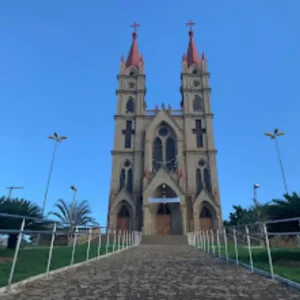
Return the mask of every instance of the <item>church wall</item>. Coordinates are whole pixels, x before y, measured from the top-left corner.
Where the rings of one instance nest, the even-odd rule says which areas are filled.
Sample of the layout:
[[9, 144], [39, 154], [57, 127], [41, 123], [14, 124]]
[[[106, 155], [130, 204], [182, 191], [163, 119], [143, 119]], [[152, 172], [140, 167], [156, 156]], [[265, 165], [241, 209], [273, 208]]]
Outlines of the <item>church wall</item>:
[[178, 126], [182, 131], [183, 129], [183, 117], [181, 116], [172, 116], [172, 118], [174, 121]]

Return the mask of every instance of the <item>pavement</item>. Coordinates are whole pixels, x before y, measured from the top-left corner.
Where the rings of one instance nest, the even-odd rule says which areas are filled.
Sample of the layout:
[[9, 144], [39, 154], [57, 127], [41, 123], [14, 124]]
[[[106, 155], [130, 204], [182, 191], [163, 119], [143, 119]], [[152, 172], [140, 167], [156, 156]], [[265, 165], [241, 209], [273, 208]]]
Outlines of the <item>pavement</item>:
[[18, 293], [4, 296], [0, 295], [0, 300], [97, 300], [115, 299], [120, 300], [150, 299], [161, 300], [174, 299], [178, 300], [182, 299], [187, 300], [193, 299], [210, 300], [252, 300], [256, 299], [271, 300], [289, 300], [300, 299], [300, 291], [288, 287], [252, 273], [241, 267], [226, 262], [187, 245], [141, 245], [110, 256], [58, 274], [48, 279], [39, 280], [28, 284]]

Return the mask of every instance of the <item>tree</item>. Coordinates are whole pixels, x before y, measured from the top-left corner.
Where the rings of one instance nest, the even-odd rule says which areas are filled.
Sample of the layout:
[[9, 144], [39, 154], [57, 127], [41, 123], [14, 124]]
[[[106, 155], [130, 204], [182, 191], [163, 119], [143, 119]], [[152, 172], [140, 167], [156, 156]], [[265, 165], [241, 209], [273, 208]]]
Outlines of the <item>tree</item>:
[[94, 218], [90, 216], [91, 212], [90, 206], [86, 200], [79, 202], [80, 203], [74, 202], [68, 203], [62, 199], [60, 199], [56, 202], [55, 207], [58, 211], [56, 212], [50, 212], [49, 214], [57, 217], [60, 222], [62, 227], [68, 228], [70, 233], [73, 233], [76, 226], [97, 225], [97, 223]]
[[227, 226], [235, 226], [239, 225], [244, 224], [245, 219], [248, 212], [247, 209], [242, 208], [240, 205], [233, 205], [234, 212], [231, 212], [229, 215], [229, 221], [224, 221], [224, 225]]
[[[282, 199], [273, 199], [269, 209], [270, 218], [274, 220], [279, 219], [284, 219], [300, 217], [300, 196], [295, 191], [291, 194], [284, 194]], [[295, 221], [291, 222], [283, 222], [275, 224], [272, 224], [272, 231], [287, 231], [285, 232], [294, 231], [299, 231], [299, 221]]]
[[[39, 230], [43, 229], [44, 225], [42, 211], [40, 207], [30, 201], [16, 198], [12, 199], [1, 197], [0, 200], [0, 213], [4, 213], [13, 215], [17, 215], [21, 216], [25, 218], [25, 225], [24, 229], [31, 230]], [[7, 249], [14, 249], [16, 248], [19, 232], [13, 233], [8, 230], [19, 230], [22, 224], [23, 218], [16, 218], [0, 216], [0, 228], [6, 230], [9, 237], [8, 238]], [[30, 218], [32, 219], [26, 219], [26, 217]]]
[[247, 209], [247, 213], [245, 215], [244, 220], [243, 218], [244, 224], [251, 224], [259, 222], [264, 222], [268, 220], [269, 218], [269, 203], [265, 203], [263, 204], [254, 199], [253, 201], [253, 205], [252, 205]]

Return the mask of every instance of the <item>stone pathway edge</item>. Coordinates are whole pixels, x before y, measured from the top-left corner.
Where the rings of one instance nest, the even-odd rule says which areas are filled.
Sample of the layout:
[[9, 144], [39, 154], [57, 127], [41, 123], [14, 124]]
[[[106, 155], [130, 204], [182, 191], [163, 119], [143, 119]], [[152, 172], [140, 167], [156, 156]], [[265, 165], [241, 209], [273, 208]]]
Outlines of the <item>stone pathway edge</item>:
[[105, 258], [109, 257], [110, 256], [133, 248], [138, 246], [139, 245], [135, 245], [130, 247], [118, 250], [114, 252], [110, 252], [110, 253], [93, 258], [89, 260], [68, 266], [57, 269], [49, 272], [48, 275], [45, 273], [34, 276], [23, 280], [16, 283], [12, 284], [9, 290], [8, 291], [7, 286], [0, 288], [0, 296], [3, 295], [13, 294], [19, 292], [19, 289], [29, 283], [40, 279], [45, 280], [49, 279], [50, 277], [54, 276], [59, 273], [72, 269], [79, 267], [85, 264]]
[[[274, 274], [274, 279], [283, 284], [287, 285], [300, 291], [300, 284], [296, 282], [282, 277], [278, 275]], [[262, 276], [271, 280], [272, 278], [271, 273], [268, 272], [255, 267], [253, 269], [254, 273], [258, 274]], [[235, 265], [237, 265], [236, 260], [228, 258], [228, 259], [224, 256], [218, 256], [218, 254], [212, 254], [211, 252], [211, 255]], [[238, 266], [239, 265], [251, 271], [251, 266], [245, 263], [239, 262]]]

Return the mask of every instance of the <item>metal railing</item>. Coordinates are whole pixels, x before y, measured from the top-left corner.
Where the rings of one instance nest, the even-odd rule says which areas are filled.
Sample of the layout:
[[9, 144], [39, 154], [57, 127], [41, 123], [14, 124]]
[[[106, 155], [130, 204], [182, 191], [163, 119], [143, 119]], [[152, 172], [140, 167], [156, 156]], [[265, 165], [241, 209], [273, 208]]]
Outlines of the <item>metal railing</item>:
[[[22, 284], [26, 281], [43, 277], [47, 277], [55, 271], [59, 269], [66, 269], [92, 259], [99, 259], [104, 256], [114, 252], [118, 252], [140, 244], [142, 235], [141, 232], [133, 230], [118, 230], [106, 227], [84, 226], [77, 226], [73, 229], [65, 228], [65, 224], [51, 220], [44, 220], [15, 215], [0, 213], [0, 218], [20, 219], [20, 229], [0, 229], [0, 235], [6, 236], [9, 241], [12, 237], [15, 239], [14, 250], [7, 249], [4, 245], [0, 246], [0, 266], [1, 270], [0, 287], [0, 292], [6, 292], [10, 290], [14, 283]], [[34, 221], [36, 224], [44, 224], [43, 230], [38, 230], [26, 229], [27, 223]], [[39, 245], [35, 245], [32, 241], [39, 235]]]
[[300, 289], [300, 218], [285, 219], [262, 222], [258, 222], [254, 224], [250, 224], [206, 230], [199, 230], [188, 233], [188, 243], [193, 246], [218, 257], [223, 259], [248, 268], [251, 272], [255, 272], [270, 278], [281, 281]]

